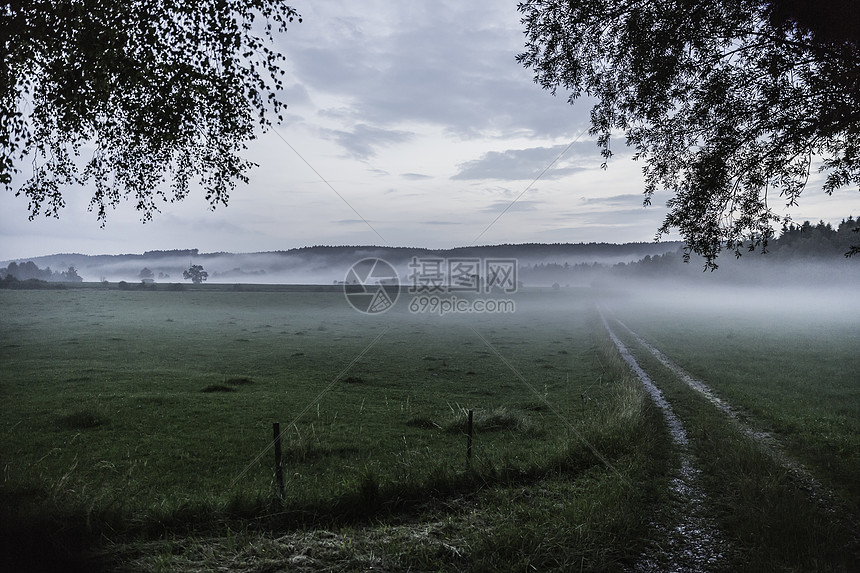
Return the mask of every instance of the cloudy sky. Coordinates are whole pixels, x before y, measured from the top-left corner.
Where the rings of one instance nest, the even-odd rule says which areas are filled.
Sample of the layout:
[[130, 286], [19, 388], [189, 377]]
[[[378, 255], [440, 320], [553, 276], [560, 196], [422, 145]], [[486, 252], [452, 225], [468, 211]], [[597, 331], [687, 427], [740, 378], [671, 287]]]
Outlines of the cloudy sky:
[[[228, 207], [210, 211], [200, 192], [180, 204], [166, 205], [154, 221], [143, 225], [129, 204], [111, 212], [104, 230], [88, 210], [89, 189], [71, 191], [60, 219], [27, 220], [27, 201], [10, 193], [0, 194], [0, 260], [64, 252], [98, 253], [132, 253], [158, 249], [197, 248], [204, 252], [222, 251], [245, 252], [280, 250], [310, 245], [382, 245], [444, 248], [463, 245], [526, 242], [651, 241], [665, 213], [663, 196], [647, 209], [641, 206], [641, 167], [619, 152], [604, 172], [599, 151], [587, 132], [590, 104], [581, 101], [575, 107], [541, 89], [514, 59], [524, 43], [515, 1], [490, 0], [418, 2], [372, 0], [359, 3], [331, 0], [296, 4], [304, 20], [277, 41], [288, 59], [284, 100], [290, 105], [283, 124], [252, 143], [247, 156], [259, 165], [251, 174], [250, 185], [238, 187]], [[813, 179], [793, 217], [836, 222], [848, 214], [860, 214], [857, 191], [843, 191], [827, 198]]]

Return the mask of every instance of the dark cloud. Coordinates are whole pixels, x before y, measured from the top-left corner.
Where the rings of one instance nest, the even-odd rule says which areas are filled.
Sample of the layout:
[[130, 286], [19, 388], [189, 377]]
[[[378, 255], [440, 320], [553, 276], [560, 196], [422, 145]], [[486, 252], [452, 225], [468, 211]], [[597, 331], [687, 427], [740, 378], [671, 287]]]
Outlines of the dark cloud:
[[447, 133], [468, 139], [495, 134], [518, 134], [528, 137], [574, 136], [588, 124], [589, 104], [571, 109], [564, 96], [553, 96], [532, 81], [532, 73], [516, 62], [516, 56], [524, 47], [518, 13], [512, 8], [500, 11], [495, 2], [462, 3], [442, 1], [416, 17], [415, 6], [390, 8], [387, 21], [377, 21], [373, 30], [341, 22], [323, 37], [313, 39], [313, 45], [289, 51], [297, 80], [315, 90], [349, 98], [349, 110], [339, 109], [337, 113], [348, 112], [352, 120], [387, 127], [402, 122], [418, 122], [441, 126]]
[[507, 150], [503, 152], [488, 152], [479, 159], [465, 162], [459, 166], [460, 171], [450, 178], [456, 180], [482, 180], [486, 179], [505, 180], [533, 180], [539, 177], [546, 180], [559, 179], [584, 170], [584, 168], [571, 165], [569, 157], [575, 155], [575, 149], [585, 144], [577, 142], [558, 162], [552, 164], [567, 147], [566, 145]]

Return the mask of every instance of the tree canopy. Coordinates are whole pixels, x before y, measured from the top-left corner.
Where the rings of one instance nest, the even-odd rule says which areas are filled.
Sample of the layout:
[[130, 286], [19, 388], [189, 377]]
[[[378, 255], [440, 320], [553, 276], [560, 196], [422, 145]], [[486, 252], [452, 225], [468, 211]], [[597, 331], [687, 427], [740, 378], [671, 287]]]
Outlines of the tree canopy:
[[204, 270], [203, 265], [198, 265], [192, 264], [190, 268], [184, 271], [183, 272], [183, 278], [186, 280], [191, 280], [195, 284], [200, 284], [208, 279], [208, 272]]
[[860, 12], [854, 0], [826, 0], [814, 3], [798, 0], [528, 0], [519, 4], [526, 36], [525, 50], [517, 59], [535, 73], [535, 81], [550, 92], [569, 91], [571, 104], [585, 94], [597, 100], [591, 111], [591, 127], [606, 161], [612, 156], [612, 136], [621, 133], [643, 163], [645, 205], [658, 190], [669, 190], [668, 213], [656, 236], [678, 229], [687, 245], [686, 256], [693, 252], [705, 257], [707, 267], [716, 268], [715, 259], [724, 248], [740, 254], [743, 249], [765, 248], [774, 228], [790, 222], [773, 207], [781, 202], [794, 207], [815, 168], [826, 174], [822, 189], [830, 195], [840, 187], [860, 187]]
[[[150, 219], [162, 201], [182, 200], [188, 193], [191, 182], [199, 182], [211, 207], [226, 203], [238, 180], [247, 182], [247, 171], [254, 165], [240, 155], [258, 123], [265, 130], [275, 115], [279, 121], [284, 104], [279, 98], [282, 55], [272, 47], [272, 39], [299, 15], [280, 0], [222, 0], [133, 2], [101, 0], [14, 1], [0, 4], [0, 185], [28, 198], [30, 219], [41, 213], [55, 217], [65, 205], [64, 192], [68, 186], [90, 183], [95, 190], [89, 205], [104, 225], [107, 207], [115, 207], [123, 200], [132, 199], [144, 220]], [[26, 179], [20, 187], [13, 188], [16, 173]]]

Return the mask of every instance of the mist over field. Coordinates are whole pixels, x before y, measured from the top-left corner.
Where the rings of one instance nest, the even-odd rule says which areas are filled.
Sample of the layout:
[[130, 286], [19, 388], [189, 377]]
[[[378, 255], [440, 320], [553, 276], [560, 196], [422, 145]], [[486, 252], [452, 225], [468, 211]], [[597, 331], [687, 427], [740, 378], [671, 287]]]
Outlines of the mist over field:
[[[74, 266], [84, 281], [139, 282], [142, 269], [149, 269], [155, 282], [183, 282], [182, 272], [194, 264], [202, 265], [209, 274], [207, 283], [277, 284], [306, 284], [329, 285], [343, 280], [352, 265], [365, 258], [381, 258], [397, 268], [402, 283], [410, 276], [409, 263], [414, 258], [500, 258], [517, 260], [518, 264], [528, 269], [545, 266], [608, 265], [635, 262], [646, 256], [676, 251], [679, 243], [634, 243], [619, 245], [602, 243], [549, 245], [537, 244], [470, 247], [446, 250], [433, 250], [417, 248], [365, 247], [311, 247], [286, 251], [255, 253], [202, 253], [195, 249], [168, 251], [152, 251], [141, 254], [109, 255], [60, 254], [21, 259], [16, 262], [32, 261], [41, 268], [48, 267], [58, 271]], [[530, 282], [533, 286], [545, 283], [538, 271]], [[0, 262], [0, 266], [7, 266], [12, 261]]]
[[855, 286], [858, 276], [853, 273], [854, 283], [848, 281], [816, 285], [800, 283], [794, 285], [772, 280], [769, 284], [735, 284], [714, 281], [710, 284], [697, 284], [660, 281], [626, 281], [605, 294], [604, 303], [609, 308], [649, 309], [654, 312], [661, 312], [669, 321], [673, 316], [680, 323], [686, 320], [698, 320], [705, 326], [714, 318], [734, 317], [746, 324], [755, 323], [760, 326], [778, 331], [804, 324], [817, 324], [816, 328], [826, 329], [828, 325], [845, 325], [858, 324], [860, 315], [860, 297]]
[[640, 284], [670, 290], [680, 285], [711, 286], [757, 286], [770, 289], [788, 286], [818, 288], [842, 285], [848, 288], [860, 279], [860, 259], [844, 256], [857, 234], [851, 233], [854, 221], [850, 218], [836, 231], [825, 226], [813, 227], [802, 233], [787, 233], [770, 244], [767, 252], [745, 251], [740, 257], [725, 251], [716, 261], [719, 268], [714, 271], [705, 270], [705, 261], [693, 255], [685, 262], [682, 244], [677, 242], [657, 243], [522, 244], [470, 247], [442, 250], [402, 247], [357, 246], [329, 247], [322, 246], [262, 253], [203, 253], [195, 249], [146, 252], [142, 254], [104, 255], [60, 254], [0, 262], [0, 280], [10, 265], [30, 261], [41, 269], [52, 269], [54, 280], [63, 280], [59, 273], [73, 266], [82, 281], [139, 283], [143, 278], [155, 283], [183, 283], [183, 272], [192, 265], [201, 265], [208, 274], [207, 284], [268, 284], [331, 285], [344, 281], [352, 265], [363, 259], [383, 259], [396, 270], [401, 285], [410, 285], [416, 261], [441, 260], [445, 262], [502, 260], [515, 265], [517, 286], [562, 288], [571, 287], [623, 288], [638, 289]]

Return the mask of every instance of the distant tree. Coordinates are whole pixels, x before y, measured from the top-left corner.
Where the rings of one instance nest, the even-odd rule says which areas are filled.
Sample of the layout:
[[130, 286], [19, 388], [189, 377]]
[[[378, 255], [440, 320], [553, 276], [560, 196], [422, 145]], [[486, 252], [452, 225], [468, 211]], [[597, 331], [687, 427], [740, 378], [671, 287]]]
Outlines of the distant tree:
[[152, 279], [154, 275], [153, 271], [152, 271], [146, 267], [144, 267], [139, 273], [139, 278], [143, 280], [144, 279]]
[[14, 276], [17, 280], [24, 281], [31, 279], [35, 279], [43, 281], [47, 281], [53, 279], [53, 273], [50, 268], [40, 269], [36, 264], [30, 261], [20, 264], [14, 262], [10, 263], [7, 268], [7, 274]]
[[79, 276], [74, 266], [70, 266], [67, 271], [61, 272], [61, 280], [69, 282], [83, 282], [83, 278]]
[[187, 280], [191, 280], [195, 284], [200, 284], [205, 281], [208, 277], [208, 273], [204, 270], [202, 265], [193, 265], [187, 270], [183, 271], [183, 278]]
[[668, 212], [657, 236], [678, 229], [686, 244], [685, 260], [693, 251], [705, 257], [706, 267], [715, 268], [717, 255], [726, 248], [740, 254], [743, 249], [766, 248], [774, 224], [789, 222], [773, 209], [774, 200], [795, 206], [818, 159], [827, 175], [822, 189], [829, 194], [841, 187], [860, 187], [860, 11], [855, 0], [708, 0], [679, 2], [674, 0], [527, 0], [519, 4], [527, 40], [519, 61], [534, 72], [536, 82], [549, 91], [568, 90], [571, 104], [585, 93], [598, 101], [591, 110], [591, 135], [597, 135], [605, 162], [612, 156], [611, 137], [621, 132], [643, 162], [645, 204], [661, 189], [669, 191]]
[[14, 275], [10, 274], [5, 274], [0, 282], [0, 289], [12, 289], [19, 288], [19, 281]]
[[[65, 205], [64, 188], [92, 184], [95, 190], [89, 205], [103, 225], [107, 208], [131, 198], [144, 221], [151, 219], [161, 200], [173, 202], [187, 196], [190, 183], [198, 179], [211, 207], [226, 203], [238, 180], [246, 183], [251, 162], [241, 157], [247, 141], [254, 138], [255, 124], [267, 130], [273, 114], [279, 122], [284, 105], [280, 98], [283, 55], [273, 49], [274, 34], [284, 32], [298, 13], [280, 0], [218, 0], [133, 2], [110, 0], [59, 0], [48, 2], [16, 1], [3, 3], [0, 15], [0, 185], [27, 198], [30, 220], [41, 213], [56, 217]], [[32, 164], [32, 170], [21, 187], [13, 190], [13, 177]], [[82, 147], [92, 148], [82, 161]]]
[[49, 284], [44, 280], [33, 278], [31, 278], [24, 280], [19, 280], [12, 275], [7, 275], [0, 283], [0, 288], [5, 289], [21, 289], [25, 290], [42, 289], [46, 288]]

